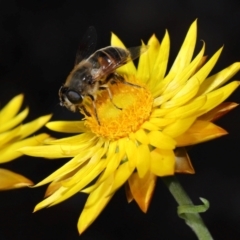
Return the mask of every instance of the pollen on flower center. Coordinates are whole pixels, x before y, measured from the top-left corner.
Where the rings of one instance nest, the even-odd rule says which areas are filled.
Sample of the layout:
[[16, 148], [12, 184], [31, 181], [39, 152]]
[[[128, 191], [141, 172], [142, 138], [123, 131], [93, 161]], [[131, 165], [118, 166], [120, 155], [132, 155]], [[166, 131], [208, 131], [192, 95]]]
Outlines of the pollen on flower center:
[[152, 108], [153, 102], [153, 98], [150, 92], [143, 86], [134, 77], [130, 77], [126, 78], [126, 82], [132, 83], [137, 86], [122, 83], [114, 84], [110, 86], [110, 90], [112, 94], [112, 102], [110, 98], [107, 90], [101, 91], [95, 102], [100, 125], [97, 121], [96, 117], [92, 108], [91, 109], [87, 108], [91, 116], [86, 116], [85, 125], [93, 131], [96, 135], [111, 139], [118, 139], [127, 136], [132, 132], [134, 132], [139, 129], [139, 128], [144, 121], [149, 118]]

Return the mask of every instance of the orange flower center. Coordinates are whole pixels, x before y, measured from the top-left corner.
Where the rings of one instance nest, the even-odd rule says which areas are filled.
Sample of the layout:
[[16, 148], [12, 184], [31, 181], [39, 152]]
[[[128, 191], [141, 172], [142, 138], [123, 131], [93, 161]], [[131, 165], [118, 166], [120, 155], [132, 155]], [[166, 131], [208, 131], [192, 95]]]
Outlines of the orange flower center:
[[91, 103], [86, 108], [88, 112], [89, 112], [91, 116], [87, 116], [85, 113], [85, 125], [92, 130], [91, 131], [97, 135], [111, 140], [115, 140], [124, 137], [128, 136], [132, 132], [136, 132], [143, 123], [143, 122], [149, 118], [152, 109], [153, 103], [153, 98], [150, 92], [139, 82], [133, 77], [129, 77], [125, 80], [128, 82], [134, 84], [134, 86], [127, 84], [121, 83], [110, 85], [109, 87], [112, 94], [112, 102], [107, 90], [104, 90], [100, 92], [95, 102], [97, 114], [99, 122], [98, 122]]

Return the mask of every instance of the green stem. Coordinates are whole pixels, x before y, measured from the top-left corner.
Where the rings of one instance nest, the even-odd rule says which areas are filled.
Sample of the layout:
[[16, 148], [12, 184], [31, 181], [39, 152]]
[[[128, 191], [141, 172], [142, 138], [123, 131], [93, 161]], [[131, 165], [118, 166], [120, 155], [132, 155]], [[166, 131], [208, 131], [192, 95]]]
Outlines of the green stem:
[[[162, 177], [162, 179], [165, 184], [166, 185], [178, 204], [180, 205], [178, 206], [185, 206], [194, 207], [193, 203], [187, 194], [184, 190], [175, 176], [171, 176], [167, 177]], [[190, 213], [186, 211], [183, 218], [184, 218], [186, 223], [194, 232], [198, 238], [200, 240], [211, 240], [213, 239], [209, 231], [208, 230], [199, 214], [195, 212]]]

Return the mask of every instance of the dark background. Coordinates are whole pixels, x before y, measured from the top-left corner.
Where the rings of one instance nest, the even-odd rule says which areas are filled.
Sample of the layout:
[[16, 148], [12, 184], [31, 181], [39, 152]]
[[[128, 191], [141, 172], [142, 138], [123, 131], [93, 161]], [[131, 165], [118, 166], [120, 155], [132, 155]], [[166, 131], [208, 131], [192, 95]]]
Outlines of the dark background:
[[[124, 42], [128, 47], [140, 45], [140, 38], [146, 42], [152, 33], [156, 33], [157, 37], [161, 40], [167, 27], [169, 31], [171, 40], [171, 63], [176, 55], [191, 23], [198, 17], [198, 36], [197, 49], [201, 47], [201, 39], [206, 40], [206, 53], [209, 57], [224, 44], [224, 50], [219, 61], [213, 71], [214, 73], [236, 61], [240, 61], [240, 1], [236, 0], [201, 0], [189, 1], [167, 0], [133, 0], [125, 1], [117, 0], [113, 1], [45, 0], [20, 1], [2, 0], [0, 4], [0, 102], [2, 106], [18, 93], [25, 93], [25, 105], [30, 106], [30, 114], [27, 120], [31, 120], [43, 114], [54, 113], [53, 119], [78, 119], [80, 115], [71, 113], [59, 106], [58, 90], [73, 66], [75, 54], [80, 40], [89, 25], [93, 25], [97, 30], [99, 38], [98, 43], [98, 48], [109, 45], [110, 31], [115, 32]], [[51, 208], [45, 209], [33, 214], [32, 210], [37, 203], [42, 200], [46, 186], [35, 189], [22, 189], [11, 191], [0, 192], [0, 239], [12, 240], [51, 239], [190, 239], [196, 239], [192, 232], [176, 214], [176, 203], [159, 178], [151, 206], [147, 214], [142, 213], [135, 203], [127, 204], [123, 188], [119, 190], [103, 212], [87, 231], [79, 237], [76, 226], [79, 215], [84, 205], [85, 195], [79, 194], [64, 202]], [[214, 141], [198, 145], [191, 149], [189, 153], [196, 171], [196, 175], [183, 175], [179, 176], [180, 181], [193, 200], [195, 204], [200, 204], [199, 197], [207, 198], [211, 205], [209, 210], [202, 215], [214, 238], [215, 239], [240, 239], [240, 180], [238, 163], [240, 159], [239, 147], [240, 133], [240, 109], [237, 108], [222, 119], [218, 121], [219, 125], [226, 129], [230, 134]], [[45, 160], [36, 158], [22, 157], [17, 160], [1, 166], [26, 175], [35, 182], [39, 181], [63, 164], [66, 160]], [[240, 102], [240, 89], [230, 97], [231, 101]], [[233, 79], [240, 79], [239, 74]]]

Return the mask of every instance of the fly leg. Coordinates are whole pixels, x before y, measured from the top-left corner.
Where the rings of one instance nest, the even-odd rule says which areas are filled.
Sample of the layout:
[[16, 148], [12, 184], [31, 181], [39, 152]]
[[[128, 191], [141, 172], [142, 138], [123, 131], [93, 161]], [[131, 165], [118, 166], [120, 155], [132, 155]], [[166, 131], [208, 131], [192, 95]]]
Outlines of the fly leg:
[[122, 110], [122, 108], [118, 107], [113, 101], [113, 99], [111, 91], [108, 85], [106, 84], [102, 85], [101, 86], [99, 89], [101, 90], [105, 90], [105, 88], [108, 92], [109, 97], [111, 102], [117, 109]]
[[116, 84], [118, 82], [123, 83], [123, 84], [139, 88], [143, 88], [142, 87], [136, 84], [131, 83], [126, 81], [125, 80], [121, 75], [115, 72], [113, 73], [112, 73], [107, 77], [107, 81], [108, 81], [112, 84]]
[[[116, 84], [120, 82], [121, 83], [135, 87], [141, 88], [141, 86], [125, 81], [125, 79], [119, 74], [115, 72], [114, 72], [110, 74], [109, 74], [106, 79], [106, 82], [112, 84]], [[100, 89], [107, 89], [109, 96], [110, 99], [112, 103], [117, 109], [121, 110], [123, 109], [115, 105], [112, 98], [112, 94], [108, 86], [108, 84], [103, 84], [105, 85], [101, 85]]]
[[96, 117], [96, 119], [99, 125], [101, 125], [99, 119], [97, 112], [95, 101], [95, 100], [94, 96], [93, 96], [89, 94], [88, 93], [88, 98], [89, 96], [92, 101], [93, 109], [94, 109], [94, 113]]
[[90, 114], [85, 107], [85, 105], [84, 107], [83, 105], [78, 108], [81, 109], [82, 109], [85, 115], [89, 117], [92, 116]]

